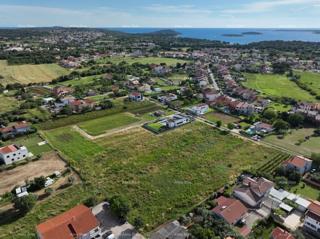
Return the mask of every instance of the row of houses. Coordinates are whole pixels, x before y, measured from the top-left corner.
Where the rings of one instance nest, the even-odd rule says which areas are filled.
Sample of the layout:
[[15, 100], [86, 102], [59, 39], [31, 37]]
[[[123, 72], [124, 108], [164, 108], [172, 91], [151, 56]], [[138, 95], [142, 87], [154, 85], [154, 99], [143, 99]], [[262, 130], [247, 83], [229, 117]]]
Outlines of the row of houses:
[[300, 113], [302, 114], [308, 119], [314, 123], [318, 125], [320, 124], [320, 103], [300, 103], [295, 107], [294, 107], [292, 111], [295, 113]]

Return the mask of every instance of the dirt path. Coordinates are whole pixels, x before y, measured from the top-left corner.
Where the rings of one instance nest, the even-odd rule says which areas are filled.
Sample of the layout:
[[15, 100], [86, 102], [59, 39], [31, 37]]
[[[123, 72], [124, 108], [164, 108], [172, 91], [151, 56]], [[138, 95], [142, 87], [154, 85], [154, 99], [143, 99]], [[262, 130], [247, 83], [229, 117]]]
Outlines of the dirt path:
[[76, 125], [73, 125], [72, 128], [79, 133], [84, 137], [90, 140], [94, 140], [106, 137], [114, 134], [119, 133], [125, 132], [135, 128], [141, 127], [146, 122], [138, 122], [136, 123], [135, 123], [128, 125], [124, 127], [117, 128], [110, 130], [105, 133], [95, 136], [93, 136], [89, 134], [80, 128]]

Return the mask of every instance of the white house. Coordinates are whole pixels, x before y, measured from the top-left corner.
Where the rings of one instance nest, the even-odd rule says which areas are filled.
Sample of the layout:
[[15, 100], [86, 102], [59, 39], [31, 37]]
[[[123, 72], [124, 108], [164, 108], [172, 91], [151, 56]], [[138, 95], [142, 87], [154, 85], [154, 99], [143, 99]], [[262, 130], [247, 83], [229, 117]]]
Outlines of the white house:
[[316, 202], [311, 203], [306, 214], [303, 227], [304, 229], [305, 230], [317, 236], [317, 238], [320, 237], [320, 202], [316, 201]]
[[169, 128], [173, 128], [178, 127], [182, 125], [186, 124], [190, 122], [190, 119], [187, 117], [183, 115], [179, 114], [176, 114], [167, 119], [166, 124], [167, 127]]
[[26, 147], [25, 146], [9, 145], [8, 145], [1, 148], [0, 149], [0, 160], [2, 160], [6, 165], [11, 164], [14, 162], [16, 162], [24, 159], [27, 158], [28, 154], [28, 151]]
[[130, 101], [134, 101], [138, 102], [143, 100], [143, 95], [141, 93], [137, 92], [134, 92], [130, 93], [128, 97]]
[[197, 115], [202, 115], [208, 112], [209, 108], [210, 107], [206, 104], [201, 104], [194, 106], [189, 109], [189, 111]]

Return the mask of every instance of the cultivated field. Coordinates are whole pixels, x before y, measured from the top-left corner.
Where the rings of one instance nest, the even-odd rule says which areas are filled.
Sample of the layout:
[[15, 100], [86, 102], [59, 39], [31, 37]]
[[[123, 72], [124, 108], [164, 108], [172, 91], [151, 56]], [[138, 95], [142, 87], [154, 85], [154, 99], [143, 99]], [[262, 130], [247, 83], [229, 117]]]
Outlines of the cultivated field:
[[128, 63], [129, 64], [137, 63], [144, 64], [159, 64], [164, 63], [168, 65], [175, 65], [178, 63], [185, 63], [188, 61], [178, 59], [161, 57], [141, 57], [137, 58], [131, 57], [121, 57], [115, 56], [117, 57], [108, 57], [100, 59], [98, 61], [99, 64], [104, 64], [108, 62], [113, 62], [111, 63], [117, 64], [124, 61]]
[[65, 168], [65, 164], [53, 151], [48, 153], [44, 154], [40, 160], [34, 161], [24, 165], [18, 166], [10, 170], [7, 170], [0, 172], [0, 178], [6, 180], [0, 180], [0, 195], [1, 195], [12, 190], [15, 186], [24, 184], [26, 180], [31, 180], [36, 177], [45, 176], [50, 175], [56, 171], [63, 171]]
[[259, 92], [264, 96], [281, 97], [287, 97], [295, 99], [299, 101], [316, 101], [315, 97], [309, 94], [308, 92], [301, 89], [293, 82], [291, 81], [284, 75], [256, 74], [245, 74], [247, 81], [243, 82], [243, 85], [246, 87], [257, 90]]
[[99, 135], [104, 133], [108, 130], [114, 129], [126, 126], [140, 121], [140, 119], [129, 113], [119, 113], [121, 114], [117, 114], [109, 116], [103, 117], [88, 121], [78, 124], [78, 126], [89, 134], [94, 136]]
[[287, 135], [282, 139], [277, 138], [277, 136], [273, 135], [269, 136], [264, 139], [267, 142], [269, 142], [280, 146], [288, 149], [302, 155], [310, 156], [312, 152], [316, 153], [320, 153], [320, 137], [310, 137], [310, 139], [305, 142], [303, 142], [299, 145], [296, 144], [300, 141], [302, 141], [307, 137], [313, 135], [315, 128], [304, 128], [302, 129], [294, 130], [293, 129], [291, 133]]
[[6, 61], [0, 60], [0, 75], [5, 79], [0, 79], [0, 83], [5, 84], [16, 83], [29, 84], [27, 83], [49, 82], [56, 78], [69, 72], [65, 69], [56, 64], [47, 64], [31, 65], [27, 64], [23, 65], [8, 65]]

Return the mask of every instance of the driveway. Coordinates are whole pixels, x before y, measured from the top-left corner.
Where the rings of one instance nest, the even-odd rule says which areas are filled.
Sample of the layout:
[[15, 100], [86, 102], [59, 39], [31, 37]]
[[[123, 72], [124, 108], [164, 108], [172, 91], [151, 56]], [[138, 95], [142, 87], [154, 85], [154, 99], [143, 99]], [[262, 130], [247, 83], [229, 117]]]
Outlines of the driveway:
[[101, 224], [101, 230], [103, 234], [104, 234], [109, 231], [110, 231], [114, 234], [117, 239], [144, 239], [144, 238], [141, 234], [137, 233], [133, 226], [127, 222], [125, 223], [120, 222], [120, 220], [115, 216], [110, 211], [108, 203], [104, 202], [99, 204], [92, 209], [93, 214], [97, 217]]
[[302, 213], [297, 211], [296, 209], [293, 213], [292, 213], [285, 219], [284, 224], [285, 226], [293, 231], [294, 231], [303, 223], [299, 220], [303, 217], [303, 215]]

